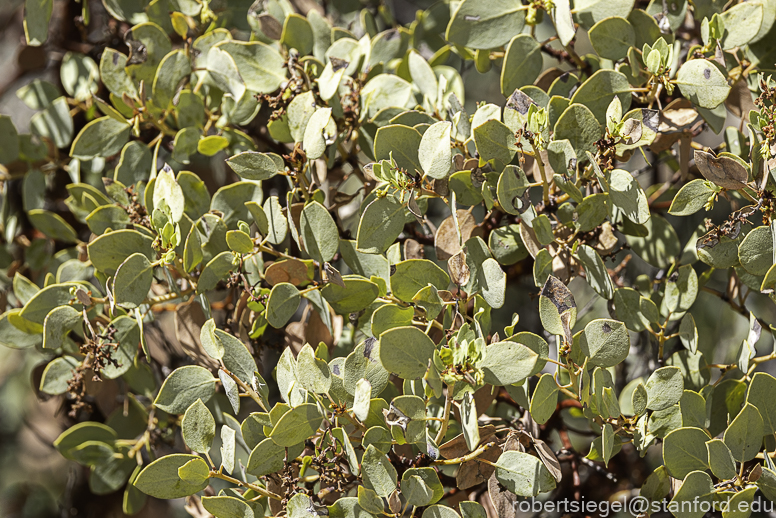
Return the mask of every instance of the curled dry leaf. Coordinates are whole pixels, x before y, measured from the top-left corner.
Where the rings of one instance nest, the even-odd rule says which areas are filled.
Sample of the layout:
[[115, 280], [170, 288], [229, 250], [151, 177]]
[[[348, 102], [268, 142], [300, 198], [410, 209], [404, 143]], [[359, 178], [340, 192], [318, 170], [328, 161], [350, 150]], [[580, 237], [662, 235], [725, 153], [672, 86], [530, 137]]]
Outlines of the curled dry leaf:
[[704, 151], [699, 150], [695, 150], [695, 162], [702, 175], [708, 180], [723, 188], [731, 190], [736, 190], [745, 187], [748, 179], [748, 174], [745, 168], [735, 160], [729, 157], [717, 157]]
[[613, 230], [611, 223], [607, 221], [601, 227], [601, 232], [598, 238], [598, 242], [594, 248], [602, 254], [602, 255], [610, 253], [617, 245], [619, 241]]
[[457, 286], [464, 286], [469, 282], [470, 276], [470, 269], [466, 262], [466, 249], [465, 247], [448, 259], [448, 268], [451, 279]]
[[[320, 316], [317, 311], [311, 311], [307, 323], [304, 327], [304, 334], [305, 342], [312, 344], [324, 343], [328, 346], [333, 346], [336, 342], [335, 338]], [[335, 334], [337, 330], [337, 324], [342, 321], [342, 317], [336, 316], [332, 321], [332, 325]]]
[[464, 166], [465, 160], [464, 156], [460, 154], [456, 154], [453, 159], [454, 170], [457, 172], [458, 171], [464, 170]]
[[685, 99], [678, 99], [666, 106], [659, 116], [658, 132], [662, 133], [683, 132], [699, 121], [700, 115], [690, 102]]
[[397, 408], [391, 402], [390, 409], [383, 409], [383, 413], [385, 421], [388, 426], [399, 426], [402, 430], [406, 432], [406, 428], [408, 423], [410, 422], [410, 418]]
[[576, 304], [573, 295], [566, 285], [554, 276], [549, 276], [542, 289], [541, 295], [548, 298], [556, 307], [559, 313], [562, 314], [576, 307]]
[[403, 247], [404, 257], [405, 260], [414, 259], [423, 259], [425, 254], [424, 253], [423, 246], [417, 241], [413, 239], [407, 239], [404, 243]]
[[392, 513], [397, 514], [401, 511], [402, 505], [398, 490], [391, 493], [388, 499], [388, 504], [389, 508]]
[[571, 330], [571, 320], [574, 316], [573, 311], [576, 307], [576, 304], [573, 295], [566, 285], [554, 276], [550, 275], [542, 288], [541, 295], [549, 299], [556, 308], [559, 314], [565, 337], [567, 343], [571, 344], [573, 341]]
[[346, 287], [341, 275], [340, 272], [329, 263], [325, 261], [324, 266], [324, 271], [326, 275], [326, 280], [343, 288]]
[[702, 124], [703, 120], [698, 112], [688, 100], [684, 99], [677, 99], [669, 104], [662, 112], [659, 112], [659, 122], [657, 125], [657, 136], [649, 148], [655, 153], [660, 153], [672, 147], [676, 142], [680, 140], [685, 133], [690, 131], [698, 125]]
[[742, 78], [733, 85], [729, 96], [725, 102], [725, 106], [737, 117], [741, 118], [746, 116], [752, 110], [756, 110], [756, 107], [752, 99], [752, 95], [746, 80]]
[[539, 457], [545, 466], [550, 472], [557, 482], [562, 481], [562, 472], [560, 463], [553, 451], [547, 444], [547, 443], [539, 439], [534, 439], [533, 444]]
[[630, 145], [634, 144], [640, 140], [643, 133], [643, 129], [641, 121], [634, 119], [628, 119], [624, 122], [621, 133], [623, 137], [626, 144]]
[[761, 478], [763, 471], [763, 467], [759, 464], [755, 464], [749, 473], [746, 480], [750, 483], [754, 483]]
[[262, 33], [273, 40], [280, 40], [282, 33], [282, 24], [273, 16], [267, 13], [261, 13], [257, 18]]
[[541, 249], [543, 248], [536, 235], [533, 229], [527, 225], [524, 221], [521, 220], [519, 225], [520, 235], [531, 257], [535, 258]]
[[453, 295], [450, 291], [446, 290], [438, 290], [438, 294], [441, 299], [445, 302], [451, 302], [455, 300]]
[[407, 206], [409, 210], [417, 219], [418, 223], [422, 224], [423, 220], [422, 219], [423, 216], [419, 207], [416, 200], [416, 191], [412, 190], [409, 198]]

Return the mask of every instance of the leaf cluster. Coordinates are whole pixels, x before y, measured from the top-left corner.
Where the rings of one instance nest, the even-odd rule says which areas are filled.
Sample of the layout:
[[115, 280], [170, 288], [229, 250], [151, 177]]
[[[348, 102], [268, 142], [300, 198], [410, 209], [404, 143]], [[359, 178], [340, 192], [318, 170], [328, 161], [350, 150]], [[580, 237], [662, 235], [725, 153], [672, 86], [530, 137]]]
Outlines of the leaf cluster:
[[[57, 83], [35, 78], [16, 93], [34, 113], [28, 133], [19, 133], [10, 116], [0, 116], [0, 178], [4, 186], [0, 279], [10, 287], [0, 323], [0, 344], [34, 353], [45, 362], [38, 391], [62, 399], [75, 423], [53, 443], [61, 455], [90, 469], [90, 488], [96, 495], [123, 491], [123, 511], [135, 515], [150, 498], [187, 498], [217, 518], [422, 516], [426, 518], [514, 516], [518, 497], [578, 495], [582, 483], [608, 500], [617, 489], [606, 472], [620, 466], [629, 488], [650, 500], [737, 502], [776, 498], [776, 379], [761, 368], [776, 355], [758, 350], [776, 300], [776, 153], [774, 64], [776, 0], [640, 2], [617, 0], [469, 0], [435, 3], [402, 27], [385, 6], [326, 5], [301, 15], [285, 0], [263, 2], [176, 0], [145, 2], [103, 0], [106, 16], [121, 24], [123, 42], [89, 54], [64, 53]], [[734, 344], [717, 340], [700, 326], [701, 305], [717, 295], [747, 330]], [[25, 11], [26, 43], [47, 46], [53, 0]], [[501, 91], [503, 103], [469, 102], [464, 80], [477, 75]], [[100, 383], [121, 386], [122, 404], [103, 414], [95, 409]], [[158, 337], [160, 324], [174, 326], [178, 351]], [[593, 53], [579, 56], [574, 45], [584, 32]], [[83, 1], [82, 23], [100, 24]], [[740, 118], [742, 125], [724, 127], [728, 112]], [[662, 463], [649, 463], [651, 451], [662, 452]]]

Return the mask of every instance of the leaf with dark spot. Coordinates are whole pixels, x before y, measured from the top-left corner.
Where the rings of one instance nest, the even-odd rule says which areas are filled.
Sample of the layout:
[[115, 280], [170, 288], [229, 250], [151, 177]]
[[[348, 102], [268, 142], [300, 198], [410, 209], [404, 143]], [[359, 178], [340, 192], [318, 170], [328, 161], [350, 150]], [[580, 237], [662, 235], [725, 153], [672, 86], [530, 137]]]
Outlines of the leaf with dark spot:
[[551, 275], [550, 274], [542, 289], [541, 295], [549, 299], [556, 307], [559, 313], [562, 313], [571, 309], [576, 308], [576, 304], [573, 295], [566, 285], [562, 283], [559, 279]]
[[526, 115], [531, 105], [536, 105], [535, 101], [521, 90], [516, 89], [506, 103], [506, 108], [516, 110], [521, 115]]
[[336, 72], [340, 70], [349, 66], [349, 62], [343, 59], [335, 57], [333, 57], [333, 56], [329, 58], [332, 65], [333, 71]]
[[371, 358], [371, 356], [374, 346], [377, 342], [376, 338], [368, 337], [365, 341], [364, 349], [363, 353], [364, 357], [372, 359]]
[[658, 132], [659, 123], [660, 117], [660, 113], [658, 110], [646, 109], [642, 109], [642, 124], [652, 131], [656, 133]]

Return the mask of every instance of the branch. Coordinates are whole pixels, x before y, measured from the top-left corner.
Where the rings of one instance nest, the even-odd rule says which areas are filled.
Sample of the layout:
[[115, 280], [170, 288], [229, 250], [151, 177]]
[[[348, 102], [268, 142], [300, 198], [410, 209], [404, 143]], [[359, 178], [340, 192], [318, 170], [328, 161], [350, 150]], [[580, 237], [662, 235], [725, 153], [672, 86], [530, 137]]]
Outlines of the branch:
[[[430, 464], [435, 465], [452, 465], [464, 463], [476, 459], [480, 455], [493, 446], [497, 444], [494, 440], [481, 446], [472, 452], [464, 456], [452, 459], [443, 459], [434, 461]], [[481, 463], [486, 461], [482, 459], [478, 459]]]

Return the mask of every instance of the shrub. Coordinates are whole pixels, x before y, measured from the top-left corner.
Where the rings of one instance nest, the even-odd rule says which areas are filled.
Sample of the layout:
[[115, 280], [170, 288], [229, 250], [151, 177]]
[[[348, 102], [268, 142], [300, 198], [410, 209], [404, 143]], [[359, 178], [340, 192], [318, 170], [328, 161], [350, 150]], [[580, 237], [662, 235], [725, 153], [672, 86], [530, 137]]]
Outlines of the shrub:
[[[64, 53], [57, 84], [36, 78], [16, 92], [34, 112], [28, 134], [18, 134], [9, 116], [0, 117], [4, 190], [0, 260], [10, 290], [0, 322], [0, 342], [45, 360], [38, 391], [62, 398], [71, 424], [53, 444], [63, 456], [91, 469], [90, 488], [97, 495], [123, 490], [124, 513], [137, 513], [148, 498], [191, 498], [218, 518], [288, 515], [457, 517], [512, 516], [523, 497], [611, 499], [619, 489], [652, 502], [753, 502], [757, 488], [769, 499], [776, 497], [774, 376], [761, 371], [776, 355], [755, 349], [774, 314], [774, 203], [776, 142], [773, 80], [776, 1], [720, 2], [589, 0], [570, 8], [569, 0], [439, 2], [402, 27], [383, 4], [316, 6], [303, 17], [286, 1], [171, 0], [146, 3], [103, 0], [105, 12], [84, 1], [81, 27], [114, 30], [86, 54]], [[25, 32], [30, 46], [45, 44], [53, 1], [27, 2]], [[721, 315], [748, 321], [742, 336], [714, 335]], [[498, 84], [502, 102], [467, 104], [463, 81], [478, 101]], [[96, 401], [107, 384], [119, 395], [106, 412]], [[726, 127], [728, 112], [741, 124]]]

